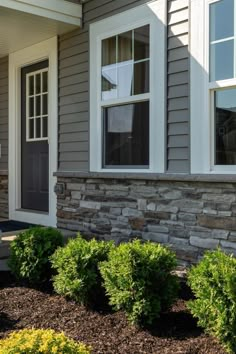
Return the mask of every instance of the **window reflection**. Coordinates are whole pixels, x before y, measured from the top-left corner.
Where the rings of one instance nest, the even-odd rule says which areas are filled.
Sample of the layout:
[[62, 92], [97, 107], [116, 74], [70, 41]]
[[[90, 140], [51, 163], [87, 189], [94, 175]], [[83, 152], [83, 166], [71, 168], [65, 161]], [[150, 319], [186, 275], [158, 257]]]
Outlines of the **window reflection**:
[[212, 59], [210, 60], [211, 66], [210, 75], [211, 81], [215, 81], [233, 78], [234, 76], [234, 40], [228, 40], [230, 41], [226, 41], [214, 44], [211, 45], [210, 58]]
[[216, 91], [215, 94], [215, 135], [216, 139], [215, 144], [216, 151], [215, 156], [215, 161], [216, 165], [232, 165], [236, 164], [236, 89], [226, 89], [228, 90]]
[[215, 81], [229, 79], [235, 77], [235, 71], [234, 67], [235, 57], [234, 49], [235, 45], [235, 32], [234, 17], [235, 9], [234, 11], [235, 4], [234, 0], [221, 0], [210, 4], [210, 33], [209, 37], [210, 43], [210, 81]]
[[115, 106], [103, 109], [104, 115], [104, 160], [103, 167], [120, 166], [139, 166], [141, 167], [149, 165], [149, 101], [119, 106]]
[[222, 0], [217, 2], [210, 5], [210, 41], [215, 41], [234, 36], [234, 0]]
[[102, 41], [102, 99], [103, 101], [132, 96], [133, 95], [145, 93], [149, 92], [149, 71], [150, 61], [149, 59], [150, 53], [149, 53], [150, 31], [149, 25], [130, 31], [126, 32]]

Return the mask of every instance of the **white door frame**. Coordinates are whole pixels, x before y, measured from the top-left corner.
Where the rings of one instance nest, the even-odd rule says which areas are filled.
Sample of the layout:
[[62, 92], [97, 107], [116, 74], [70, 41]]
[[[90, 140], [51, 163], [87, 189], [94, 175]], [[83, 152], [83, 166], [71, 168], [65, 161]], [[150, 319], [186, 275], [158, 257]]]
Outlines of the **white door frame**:
[[[56, 226], [56, 195], [54, 192], [54, 186], [57, 179], [52, 175], [57, 169], [57, 155], [58, 99], [58, 72], [57, 49], [57, 36], [53, 38], [16, 52], [9, 55], [9, 162], [9, 218], [14, 220], [49, 226]], [[25, 211], [21, 209], [21, 118], [21, 68], [44, 60], [49, 59], [49, 72], [48, 76], [49, 90], [49, 110], [48, 127], [49, 149], [49, 212], [47, 213], [27, 210]]]

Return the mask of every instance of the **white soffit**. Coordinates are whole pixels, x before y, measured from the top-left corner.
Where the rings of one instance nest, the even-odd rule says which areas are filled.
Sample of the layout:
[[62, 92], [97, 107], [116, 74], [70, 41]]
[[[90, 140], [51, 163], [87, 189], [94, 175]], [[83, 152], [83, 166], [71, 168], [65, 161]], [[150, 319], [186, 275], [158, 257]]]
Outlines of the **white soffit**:
[[0, 0], [0, 58], [16, 51], [40, 42], [50, 38], [73, 30], [81, 26], [82, 20], [82, 9], [81, 5], [62, 0]]

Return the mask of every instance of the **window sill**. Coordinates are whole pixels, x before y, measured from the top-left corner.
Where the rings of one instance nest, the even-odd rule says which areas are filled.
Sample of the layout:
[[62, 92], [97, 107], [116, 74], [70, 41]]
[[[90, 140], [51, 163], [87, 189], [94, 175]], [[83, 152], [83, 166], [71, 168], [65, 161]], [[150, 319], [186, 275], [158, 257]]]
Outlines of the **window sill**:
[[58, 171], [54, 173], [54, 177], [65, 178], [70, 178], [93, 179], [110, 179], [125, 180], [123, 179], [130, 180], [149, 180], [154, 181], [193, 182], [199, 182], [222, 183], [236, 183], [236, 173], [231, 175], [225, 174], [192, 174], [194, 175], [186, 174], [174, 174], [168, 173], [164, 174], [146, 173], [123, 173], [117, 172], [109, 173], [111, 172], [103, 173], [86, 172], [72, 171]]

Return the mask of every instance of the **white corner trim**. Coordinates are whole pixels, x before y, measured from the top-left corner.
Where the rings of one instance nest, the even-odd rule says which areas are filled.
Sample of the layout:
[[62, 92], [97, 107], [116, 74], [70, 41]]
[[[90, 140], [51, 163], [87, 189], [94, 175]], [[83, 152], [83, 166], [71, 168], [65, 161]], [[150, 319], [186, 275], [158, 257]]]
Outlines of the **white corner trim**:
[[[164, 173], [165, 169], [165, 121], [166, 109], [165, 104], [166, 100], [165, 83], [166, 79], [165, 75], [166, 71], [166, 45], [167, 7], [167, 1], [163, 0], [158, 0], [144, 5], [138, 6], [132, 9], [97, 22], [90, 25], [90, 139], [90, 172], [145, 172], [149, 173], [153, 172]], [[101, 41], [106, 38], [148, 24], [150, 25], [150, 164], [149, 168], [143, 170], [131, 169], [102, 169], [102, 141], [101, 98], [100, 100], [101, 90], [100, 86], [101, 78]]]
[[[8, 160], [9, 168], [9, 216], [11, 219], [45, 225], [46, 226], [56, 226], [56, 196], [54, 192], [54, 186], [57, 179], [52, 175], [57, 169], [57, 140], [58, 118], [58, 96], [57, 98], [58, 87], [57, 36], [46, 41], [42, 42], [9, 55], [9, 156]], [[49, 60], [49, 117], [48, 121], [49, 145], [49, 214], [26, 211], [21, 211], [21, 146], [21, 125], [20, 114], [21, 110], [20, 89], [20, 76], [21, 68], [41, 61], [47, 59]]]
[[71, 3], [67, 1], [63, 0], [0, 0], [0, 6], [8, 8], [15, 10], [24, 12], [35, 15], [44, 17], [66, 23], [78, 26], [81, 26], [82, 22], [82, 5], [78, 4]]
[[191, 0], [190, 7], [190, 79], [190, 114], [191, 120], [190, 124], [191, 144], [191, 173], [193, 174], [210, 172], [211, 159], [211, 125], [209, 105], [208, 76], [208, 55], [208, 8], [209, 2], [204, 0]]

